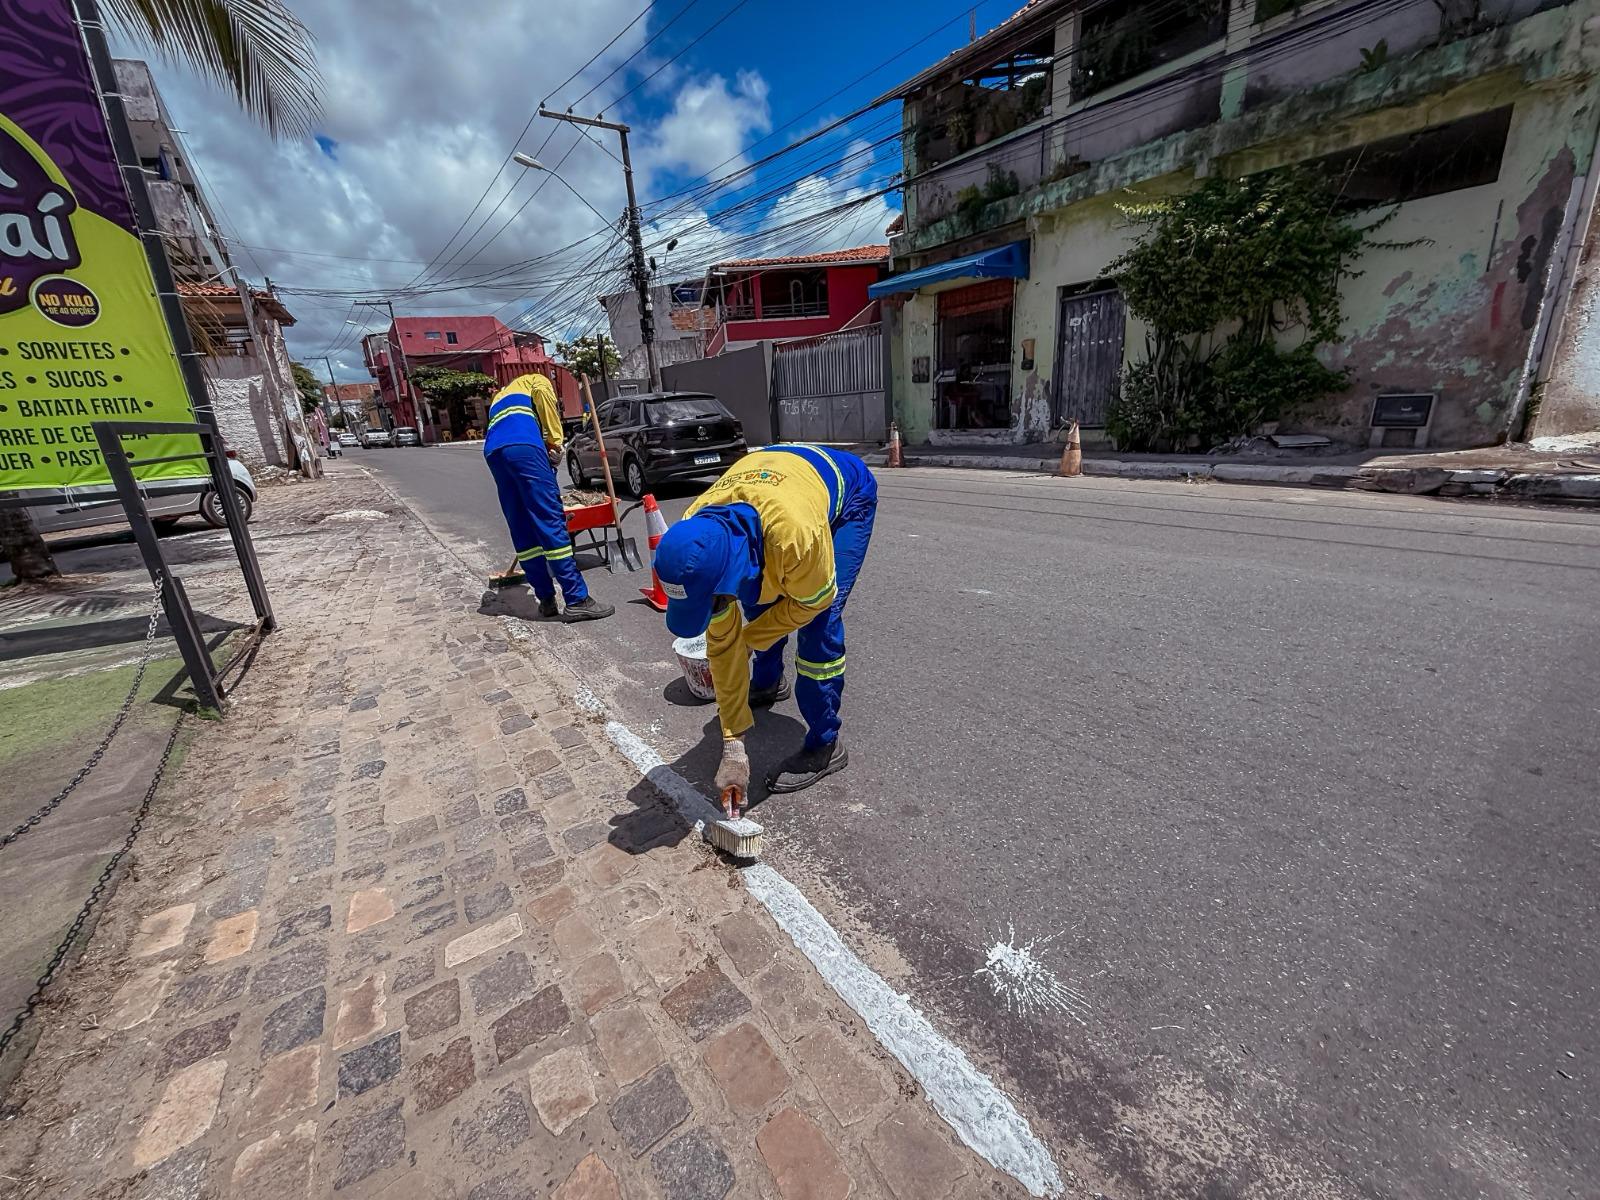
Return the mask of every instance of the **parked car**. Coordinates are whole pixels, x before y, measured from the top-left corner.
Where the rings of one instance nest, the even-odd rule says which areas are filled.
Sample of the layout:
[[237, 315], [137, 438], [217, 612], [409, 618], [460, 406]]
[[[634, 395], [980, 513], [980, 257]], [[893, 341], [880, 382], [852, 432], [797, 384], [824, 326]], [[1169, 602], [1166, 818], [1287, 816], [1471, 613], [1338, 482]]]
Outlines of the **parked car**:
[[[668, 392], [622, 396], [600, 405], [601, 430], [616, 483], [637, 498], [661, 482], [718, 474], [749, 451], [741, 424], [717, 398], [707, 393]], [[599, 450], [593, 431], [586, 428], [571, 439], [567, 456], [568, 471], [575, 486], [586, 487], [601, 471]]]
[[365, 443], [368, 448], [382, 447], [387, 448], [393, 446], [393, 440], [389, 431], [382, 429], [368, 429], [365, 436]]
[[346, 431], [337, 434], [337, 442], [341, 448], [360, 448], [362, 444], [358, 436], [352, 432]]
[[[160, 491], [147, 497], [146, 507], [158, 528], [169, 529], [185, 516], [197, 515], [215, 528], [225, 528], [226, 518], [222, 502], [212, 486], [209, 475], [163, 480], [148, 486]], [[29, 507], [40, 533], [57, 533], [109, 524], [123, 524], [127, 519], [111, 485], [97, 485], [74, 490], [71, 501], [65, 504], [53, 502]], [[252, 517], [257, 491], [249, 470], [228, 451], [228, 464], [241, 510], [247, 523]]]
[[398, 447], [411, 446], [421, 446], [421, 441], [416, 429], [412, 427], [397, 427], [393, 434], [393, 444]]

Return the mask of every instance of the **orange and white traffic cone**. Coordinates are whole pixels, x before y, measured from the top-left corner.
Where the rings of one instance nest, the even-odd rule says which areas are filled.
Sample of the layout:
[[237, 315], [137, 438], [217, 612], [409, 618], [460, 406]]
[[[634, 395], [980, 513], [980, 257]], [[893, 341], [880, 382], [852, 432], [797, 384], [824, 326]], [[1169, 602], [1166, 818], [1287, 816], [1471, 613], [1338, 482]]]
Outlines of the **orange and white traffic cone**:
[[1074, 419], [1068, 427], [1066, 441], [1057, 474], [1061, 476], [1074, 477], [1081, 474], [1082, 465], [1081, 436], [1078, 422]]
[[891, 423], [886, 466], [893, 468], [905, 467], [903, 456], [901, 436], [897, 423]]
[[666, 612], [668, 599], [654, 570], [654, 558], [655, 552], [668, 527], [667, 523], [658, 506], [653, 494], [646, 494], [643, 499], [643, 507], [646, 519], [648, 547], [652, 557], [652, 588], [640, 590], [650, 606], [659, 612]]

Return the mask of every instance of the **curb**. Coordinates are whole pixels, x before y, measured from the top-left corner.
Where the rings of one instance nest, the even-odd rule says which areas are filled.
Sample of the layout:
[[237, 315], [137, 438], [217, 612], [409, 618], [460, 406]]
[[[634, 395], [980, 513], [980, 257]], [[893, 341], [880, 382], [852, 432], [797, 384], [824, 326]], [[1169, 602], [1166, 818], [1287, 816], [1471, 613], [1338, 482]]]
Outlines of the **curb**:
[[[1544, 501], [1600, 502], [1600, 474], [1520, 472], [1505, 468], [1457, 468], [1417, 467], [1369, 468], [1337, 465], [1257, 464], [1230, 462], [1152, 462], [1085, 457], [1082, 464], [1083, 476], [1168, 480], [1206, 479], [1231, 483], [1376, 491], [1394, 494], [1484, 497]], [[964, 468], [1054, 475], [1058, 460], [989, 455], [923, 454], [905, 459], [908, 467]], [[863, 455], [869, 466], [883, 467], [886, 454]]]

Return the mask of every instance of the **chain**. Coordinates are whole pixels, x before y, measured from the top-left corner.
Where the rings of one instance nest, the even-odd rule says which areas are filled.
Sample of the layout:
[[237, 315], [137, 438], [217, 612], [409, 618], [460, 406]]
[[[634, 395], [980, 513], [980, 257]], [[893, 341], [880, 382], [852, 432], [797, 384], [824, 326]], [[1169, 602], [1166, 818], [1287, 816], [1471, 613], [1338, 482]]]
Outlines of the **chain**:
[[10, 1025], [0, 1036], [0, 1056], [3, 1054], [42, 1000], [45, 989], [51, 984], [81, 933], [88, 919], [103, 897], [108, 884], [122, 860], [132, 848], [147, 817], [176, 743], [184, 727], [185, 714], [180, 714], [166, 742], [149, 786], [136, 813], [124, 842], [108, 861], [84, 904], [80, 909], [43, 973], [36, 982], [36, 987]]
[[4, 849], [37, 825], [60, 805], [96, 767], [128, 716], [140, 689], [146, 669], [152, 657], [155, 633], [163, 610], [162, 603], [163, 575], [158, 572], [155, 584], [155, 597], [144, 640], [143, 653], [130, 688], [112, 724], [85, 764], [58, 794], [17, 827], [0, 838], [0, 849]]

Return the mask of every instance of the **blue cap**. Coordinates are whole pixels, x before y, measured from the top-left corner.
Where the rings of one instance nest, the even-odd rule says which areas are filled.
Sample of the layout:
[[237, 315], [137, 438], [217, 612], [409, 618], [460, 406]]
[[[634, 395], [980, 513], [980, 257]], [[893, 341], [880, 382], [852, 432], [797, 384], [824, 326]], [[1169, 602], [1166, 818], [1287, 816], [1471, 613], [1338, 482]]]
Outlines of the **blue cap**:
[[692, 638], [704, 633], [709, 625], [714, 598], [720, 592], [733, 593], [738, 585], [724, 586], [733, 552], [731, 532], [719, 522], [698, 515], [680, 521], [668, 529], [655, 551], [654, 569], [668, 600], [666, 615], [667, 628], [676, 636]]

